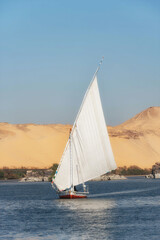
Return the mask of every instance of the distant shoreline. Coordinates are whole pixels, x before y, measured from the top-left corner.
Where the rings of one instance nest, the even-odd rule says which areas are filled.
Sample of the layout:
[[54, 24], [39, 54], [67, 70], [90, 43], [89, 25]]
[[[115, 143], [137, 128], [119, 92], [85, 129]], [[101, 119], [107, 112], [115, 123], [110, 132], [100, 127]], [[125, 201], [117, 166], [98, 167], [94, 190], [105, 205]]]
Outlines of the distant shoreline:
[[[136, 178], [137, 177], [144, 177], [144, 179], [146, 175], [128, 175], [123, 177], [126, 177], [124, 178], [118, 178], [112, 179], [112, 178], [108, 180], [109, 179], [103, 180], [102, 180], [99, 178], [98, 180], [92, 179], [94, 180], [90, 180], [94, 182], [99, 181], [107, 181], [112, 180], [110, 181], [119, 180], [125, 180], [132, 177]], [[20, 179], [0, 179], [0, 182], [18, 182], [16, 183], [21, 182], [21, 183], [28, 182], [50, 182], [48, 181], [21, 181], [21, 177]]]

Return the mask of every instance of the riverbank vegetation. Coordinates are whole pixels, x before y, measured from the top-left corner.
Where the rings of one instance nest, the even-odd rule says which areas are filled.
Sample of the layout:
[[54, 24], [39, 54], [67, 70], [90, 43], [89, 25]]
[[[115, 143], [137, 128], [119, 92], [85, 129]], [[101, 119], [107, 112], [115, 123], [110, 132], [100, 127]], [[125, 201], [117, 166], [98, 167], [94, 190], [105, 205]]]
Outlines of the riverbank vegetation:
[[[36, 172], [37, 175], [41, 176], [45, 175], [45, 173], [46, 169], [28, 169], [21, 167], [23, 168], [15, 169], [10, 169], [6, 167], [2, 168], [4, 169], [0, 169], [0, 180], [7, 180], [18, 179], [22, 178], [26, 176], [27, 172], [28, 171], [32, 170], [32, 172]], [[124, 166], [125, 167], [118, 167], [115, 171], [114, 169], [111, 173], [119, 175], [129, 176], [132, 175], [146, 175], [151, 174], [152, 170], [150, 169], [143, 169], [137, 166], [132, 166], [128, 167]], [[54, 178], [54, 175], [57, 169], [58, 165], [59, 164], [53, 164], [50, 170], [52, 170], [52, 172], [49, 178], [49, 180], [50, 182], [53, 176]]]
[[2, 168], [4, 169], [0, 169], [0, 180], [9, 180], [20, 179], [25, 177], [27, 173], [27, 171], [30, 172], [32, 172], [34, 176], [34, 174], [35, 172], [35, 175], [40, 176], [44, 176], [45, 174], [46, 169], [31, 169], [23, 168], [23, 167], [18, 169], [14, 168], [15, 169], [10, 169], [6, 167]]
[[24, 177], [26, 173], [27, 169], [23, 168], [19, 169], [11, 169], [3, 167], [5, 168], [1, 169], [0, 170], [0, 180], [4, 180], [4, 179], [8, 180], [13, 179], [18, 179]]
[[111, 172], [111, 173], [115, 174], [128, 176], [135, 175], [144, 175], [151, 174], [152, 170], [153, 169], [149, 169], [147, 168], [143, 169], [137, 166], [134, 165], [129, 167], [123, 166], [125, 167], [119, 167]]

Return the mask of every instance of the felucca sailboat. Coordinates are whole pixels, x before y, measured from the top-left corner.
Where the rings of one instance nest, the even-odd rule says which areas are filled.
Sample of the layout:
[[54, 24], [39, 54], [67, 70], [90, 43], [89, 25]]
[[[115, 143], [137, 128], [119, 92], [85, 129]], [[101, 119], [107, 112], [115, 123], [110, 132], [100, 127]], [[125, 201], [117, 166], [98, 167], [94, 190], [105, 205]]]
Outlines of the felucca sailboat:
[[[101, 61], [86, 92], [77, 116], [72, 128], [70, 131], [69, 138], [62, 156], [58, 167], [54, 177], [52, 180], [52, 185], [56, 190], [60, 198], [86, 198], [88, 193], [89, 193], [85, 184], [85, 182], [91, 180], [104, 174], [112, 170], [116, 169], [116, 165], [113, 154], [106, 125], [104, 116], [100, 97], [99, 92], [97, 80], [97, 74], [101, 65], [102, 61]], [[76, 186], [83, 183], [83, 192], [79, 192], [76, 190]]]

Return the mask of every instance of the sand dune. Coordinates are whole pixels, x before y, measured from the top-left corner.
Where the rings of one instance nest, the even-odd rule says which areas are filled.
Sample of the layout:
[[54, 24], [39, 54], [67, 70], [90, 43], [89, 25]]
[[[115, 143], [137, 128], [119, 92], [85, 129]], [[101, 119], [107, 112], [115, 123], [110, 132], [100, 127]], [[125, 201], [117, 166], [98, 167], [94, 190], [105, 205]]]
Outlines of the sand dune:
[[[69, 135], [70, 125], [52, 124], [47, 125], [25, 124], [18, 124], [0, 123], [0, 168], [5, 167], [14, 168], [12, 167], [48, 168], [54, 163], [58, 163], [62, 154]], [[136, 116], [120, 125], [113, 127], [108, 127], [111, 142], [116, 162], [118, 166], [124, 166], [136, 165], [140, 167], [147, 168], [151, 167], [155, 162], [160, 161], [160, 107], [152, 107], [136, 115]]]
[[112, 146], [116, 161], [118, 166], [124, 166], [136, 165], [140, 167], [147, 168], [151, 167], [155, 162], [160, 161], [160, 107], [151, 107], [136, 115], [136, 116], [120, 125], [109, 129], [110, 137]]

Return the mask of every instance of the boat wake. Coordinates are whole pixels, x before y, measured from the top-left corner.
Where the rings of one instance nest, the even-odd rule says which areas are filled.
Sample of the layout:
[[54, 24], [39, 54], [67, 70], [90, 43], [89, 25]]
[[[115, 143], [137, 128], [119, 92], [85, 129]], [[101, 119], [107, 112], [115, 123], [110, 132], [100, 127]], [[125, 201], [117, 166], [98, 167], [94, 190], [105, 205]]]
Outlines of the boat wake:
[[116, 192], [105, 193], [95, 194], [91, 194], [87, 197], [90, 198], [102, 197], [106, 196], [115, 195], [128, 194], [133, 193], [144, 192], [159, 189], [157, 187], [155, 188], [149, 188], [145, 189], [133, 190], [122, 191]]

